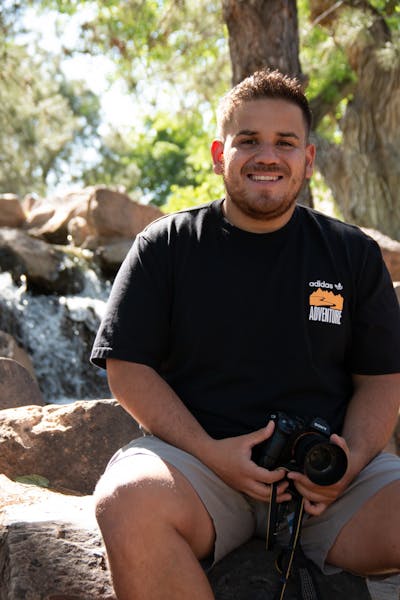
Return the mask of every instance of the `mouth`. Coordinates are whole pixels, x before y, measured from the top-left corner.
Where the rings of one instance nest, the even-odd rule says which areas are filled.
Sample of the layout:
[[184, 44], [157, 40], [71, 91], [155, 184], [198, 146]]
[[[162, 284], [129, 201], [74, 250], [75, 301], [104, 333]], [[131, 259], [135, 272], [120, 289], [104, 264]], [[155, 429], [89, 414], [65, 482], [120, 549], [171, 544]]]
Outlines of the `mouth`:
[[259, 182], [274, 182], [278, 181], [282, 179], [282, 175], [278, 175], [254, 174], [251, 173], [246, 176], [252, 181]]

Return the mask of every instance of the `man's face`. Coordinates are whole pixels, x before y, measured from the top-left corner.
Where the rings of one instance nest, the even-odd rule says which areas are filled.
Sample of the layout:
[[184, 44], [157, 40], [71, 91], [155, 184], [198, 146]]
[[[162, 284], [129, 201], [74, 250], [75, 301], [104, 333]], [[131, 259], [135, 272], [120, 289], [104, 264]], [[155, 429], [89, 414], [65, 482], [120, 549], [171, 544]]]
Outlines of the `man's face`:
[[304, 180], [310, 178], [312, 174], [315, 151], [314, 145], [307, 144], [306, 127], [301, 109], [295, 104], [281, 99], [261, 99], [253, 101], [245, 102], [236, 108], [231, 119], [226, 128], [224, 141], [213, 141], [212, 152], [215, 172], [223, 176], [226, 190], [226, 196], [224, 208], [227, 218], [235, 225], [243, 229], [257, 232], [272, 231], [281, 227], [289, 220], [293, 212], [296, 200]]

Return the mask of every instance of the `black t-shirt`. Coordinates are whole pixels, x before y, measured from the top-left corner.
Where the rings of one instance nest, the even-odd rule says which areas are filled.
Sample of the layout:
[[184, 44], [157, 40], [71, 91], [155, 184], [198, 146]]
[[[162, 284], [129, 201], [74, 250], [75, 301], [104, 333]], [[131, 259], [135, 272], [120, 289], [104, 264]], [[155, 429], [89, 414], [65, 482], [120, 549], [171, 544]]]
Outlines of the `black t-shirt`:
[[272, 233], [262, 234], [249, 233], [233, 226], [223, 217], [221, 200], [166, 216], [148, 226], [136, 239], [116, 278], [105, 315], [95, 340], [91, 361], [102, 368], [109, 357], [150, 365], [166, 380], [210, 435], [219, 438], [247, 433], [266, 424], [267, 416], [272, 410], [283, 410], [291, 415], [324, 417], [335, 431], [340, 431], [352, 389], [351, 373], [371, 375], [400, 372], [400, 315], [398, 302], [378, 245], [357, 228], [298, 205], [291, 219], [283, 228]]

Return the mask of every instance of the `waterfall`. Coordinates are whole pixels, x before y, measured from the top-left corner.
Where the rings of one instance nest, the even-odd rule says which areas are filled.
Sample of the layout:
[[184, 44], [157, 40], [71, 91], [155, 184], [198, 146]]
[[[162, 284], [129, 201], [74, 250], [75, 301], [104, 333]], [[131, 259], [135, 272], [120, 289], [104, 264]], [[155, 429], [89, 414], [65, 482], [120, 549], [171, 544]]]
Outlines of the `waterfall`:
[[18, 344], [25, 349], [32, 361], [40, 388], [47, 403], [63, 403], [83, 399], [111, 397], [104, 372], [90, 364], [89, 357], [91, 348], [110, 290], [111, 284], [101, 280], [93, 269], [87, 267], [84, 272], [85, 282], [84, 289], [77, 295], [62, 296], [56, 295], [33, 294], [27, 291], [24, 278], [21, 278], [21, 285], [17, 286], [8, 272], [0, 273], [0, 329], [12, 335]]

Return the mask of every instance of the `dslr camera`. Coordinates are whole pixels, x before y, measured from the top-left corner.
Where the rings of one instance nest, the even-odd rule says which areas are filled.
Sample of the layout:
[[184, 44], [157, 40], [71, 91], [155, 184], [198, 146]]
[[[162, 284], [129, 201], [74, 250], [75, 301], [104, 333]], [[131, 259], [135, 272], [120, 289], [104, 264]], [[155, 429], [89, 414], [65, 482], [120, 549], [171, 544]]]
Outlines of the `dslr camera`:
[[280, 467], [289, 470], [303, 472], [313, 483], [323, 486], [332, 485], [341, 479], [347, 468], [347, 457], [343, 449], [329, 441], [331, 433], [329, 425], [321, 418], [316, 417], [308, 421], [298, 416], [290, 416], [282, 412], [270, 413], [269, 420], [275, 421], [275, 428], [271, 437], [253, 448], [252, 458], [258, 465], [272, 471]]

